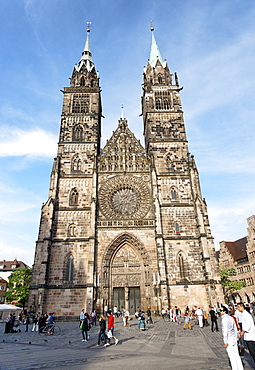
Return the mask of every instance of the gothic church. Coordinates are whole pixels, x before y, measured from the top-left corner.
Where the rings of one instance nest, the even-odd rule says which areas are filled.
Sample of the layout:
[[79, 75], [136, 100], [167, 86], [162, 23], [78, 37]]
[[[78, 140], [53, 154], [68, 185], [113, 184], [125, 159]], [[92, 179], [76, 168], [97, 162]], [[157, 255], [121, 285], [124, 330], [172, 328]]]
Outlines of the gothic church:
[[223, 300], [213, 240], [210, 230], [206, 203], [201, 194], [198, 171], [193, 157], [189, 152], [185, 129], [177, 74], [171, 74], [167, 62], [163, 61], [151, 27], [152, 37], [150, 57], [143, 74], [142, 110], [145, 148], [136, 138], [129, 128], [127, 119], [123, 116], [119, 119], [117, 128], [102, 150], [100, 146], [102, 107], [98, 73], [93, 62], [90, 47], [90, 32], [88, 28], [86, 42], [80, 61], [75, 65], [70, 82], [70, 86], [63, 89], [63, 105], [57, 156], [54, 160], [51, 176], [48, 201], [42, 206], [40, 224], [33, 268], [29, 306], [38, 312], [55, 311], [56, 315], [63, 318], [77, 316], [83, 307], [88, 313], [95, 309], [102, 312], [104, 306], [112, 307], [116, 305], [120, 310], [128, 309], [131, 314], [140, 309], [145, 310], [149, 307], [156, 311], [176, 305], [181, 308], [196, 305], [206, 308]]

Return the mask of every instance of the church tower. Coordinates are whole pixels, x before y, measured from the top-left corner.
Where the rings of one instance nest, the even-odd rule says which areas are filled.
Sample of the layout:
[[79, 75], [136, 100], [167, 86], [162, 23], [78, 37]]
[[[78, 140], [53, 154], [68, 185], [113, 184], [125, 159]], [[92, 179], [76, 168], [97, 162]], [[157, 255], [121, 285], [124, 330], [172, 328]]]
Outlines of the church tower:
[[94, 309], [102, 313], [104, 306], [130, 310], [131, 314], [140, 309], [145, 310], [149, 307], [155, 312], [177, 304], [182, 310], [187, 306], [199, 305], [205, 308], [223, 301], [218, 266], [208, 219], [206, 202], [202, 197], [198, 173], [194, 158], [189, 153], [182, 108], [177, 74], [171, 74], [167, 62], [163, 61], [151, 27], [152, 39], [150, 58], [144, 72], [142, 110], [145, 144], [145, 149], [129, 128], [127, 119], [122, 115], [115, 130], [104, 147], [100, 149], [101, 116], [101, 103], [99, 77], [92, 59], [90, 48], [90, 29], [88, 28], [85, 46], [79, 63], [74, 67], [69, 87], [63, 89], [63, 106], [57, 156], [54, 161], [50, 183], [49, 198], [42, 208], [39, 232], [36, 248], [29, 304], [31, 309], [38, 311], [55, 311], [61, 318], [77, 316], [83, 307], [89, 313]]
[[42, 208], [38, 240], [37, 241], [31, 288], [30, 303], [40, 311], [57, 311], [60, 316], [75, 316], [82, 306], [92, 309], [93, 297], [96, 232], [95, 228], [96, 212], [96, 199], [97, 177], [96, 171], [97, 161], [97, 156], [100, 150], [101, 122], [101, 90], [99, 86], [99, 75], [92, 60], [92, 55], [90, 49], [90, 30], [88, 26], [86, 42], [80, 61], [75, 65], [70, 81], [70, 87], [65, 87], [63, 91], [63, 105], [57, 156], [54, 161], [50, 182], [49, 198]]
[[[213, 304], [222, 297], [218, 267], [215, 257], [214, 244], [209, 225], [206, 202], [202, 197], [198, 172], [194, 158], [189, 152], [181, 103], [180, 92], [183, 88], [179, 86], [177, 73], [171, 73], [166, 60], [163, 60], [154, 36], [154, 28], [151, 26], [152, 38], [150, 57], [147, 66], [144, 70], [144, 79], [142, 105], [144, 128], [145, 146], [147, 154], [151, 159], [156, 213], [158, 215], [155, 235], [158, 253], [160, 286], [168, 288], [171, 305], [179, 304], [180, 300], [187, 303], [192, 295], [194, 303], [200, 304], [201, 300]], [[160, 266], [164, 266], [163, 274], [160, 270]]]

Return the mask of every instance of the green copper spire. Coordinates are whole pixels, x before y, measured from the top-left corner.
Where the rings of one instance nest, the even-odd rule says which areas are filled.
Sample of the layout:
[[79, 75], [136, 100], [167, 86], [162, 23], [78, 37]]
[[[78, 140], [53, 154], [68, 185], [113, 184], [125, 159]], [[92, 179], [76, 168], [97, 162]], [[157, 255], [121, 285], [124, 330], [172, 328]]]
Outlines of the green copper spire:
[[154, 27], [151, 26], [152, 36], [152, 40], [150, 56], [149, 62], [153, 68], [155, 66], [158, 59], [163, 65], [163, 60], [154, 36]]

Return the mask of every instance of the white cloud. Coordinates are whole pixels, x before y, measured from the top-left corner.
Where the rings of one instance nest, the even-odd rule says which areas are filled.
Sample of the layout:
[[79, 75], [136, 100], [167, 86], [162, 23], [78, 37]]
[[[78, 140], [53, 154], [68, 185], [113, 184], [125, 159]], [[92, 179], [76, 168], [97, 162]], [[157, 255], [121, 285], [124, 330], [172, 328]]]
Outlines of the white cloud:
[[15, 156], [43, 157], [49, 157], [51, 158], [55, 156], [57, 152], [57, 136], [43, 130], [44, 129], [36, 128], [29, 130], [22, 130], [17, 128], [11, 130], [9, 129], [3, 130], [0, 136], [0, 157]]
[[242, 200], [233, 199], [230, 206], [223, 204], [218, 204], [208, 205], [208, 212], [213, 235], [215, 238], [215, 245], [216, 249], [219, 249], [219, 242], [223, 241], [234, 241], [244, 237], [247, 235], [247, 224], [246, 219], [254, 214], [255, 196], [246, 201]]
[[31, 267], [32, 267], [34, 252], [34, 247], [27, 248], [24, 246], [15, 246], [11, 244], [7, 245], [4, 241], [0, 241], [1, 259], [2, 260], [10, 261], [15, 259], [23, 261], [25, 263]]

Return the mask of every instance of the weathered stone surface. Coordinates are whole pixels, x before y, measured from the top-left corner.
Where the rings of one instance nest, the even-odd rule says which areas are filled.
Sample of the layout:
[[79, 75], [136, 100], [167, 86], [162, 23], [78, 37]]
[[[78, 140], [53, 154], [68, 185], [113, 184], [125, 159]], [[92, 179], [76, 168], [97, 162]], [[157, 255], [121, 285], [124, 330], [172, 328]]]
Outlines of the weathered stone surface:
[[[99, 83], [94, 67], [87, 69], [83, 56], [72, 76], [69, 87], [65, 88], [57, 157], [54, 161], [50, 185], [49, 198], [43, 207], [36, 250], [30, 299], [30, 305], [40, 311], [55, 311], [58, 316], [78, 315], [82, 306], [89, 312], [93, 307], [101, 311], [105, 305], [112, 307], [116, 304], [120, 309], [127, 308], [132, 312], [139, 309], [160, 310], [175, 304], [182, 308], [198, 304], [203, 307], [222, 301], [217, 262], [207, 214], [207, 207], [201, 193], [198, 173], [193, 156], [189, 154], [178, 83], [173, 84], [169, 68], [158, 60], [155, 67], [148, 65], [144, 75], [144, 91], [142, 99], [145, 143], [145, 149], [131, 131], [125, 118], [120, 119], [117, 128], [102, 150], [100, 150], [101, 116], [101, 101]], [[87, 59], [91, 67], [91, 59]]]

